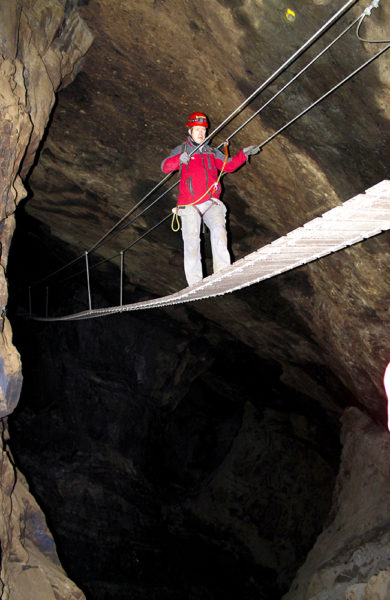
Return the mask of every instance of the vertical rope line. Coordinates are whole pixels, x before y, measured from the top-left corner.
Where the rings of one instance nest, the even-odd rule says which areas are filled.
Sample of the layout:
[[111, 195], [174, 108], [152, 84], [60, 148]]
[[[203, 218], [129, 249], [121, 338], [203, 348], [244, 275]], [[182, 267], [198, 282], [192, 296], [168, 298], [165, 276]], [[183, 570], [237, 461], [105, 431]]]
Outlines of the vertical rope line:
[[120, 253], [120, 306], [122, 306], [123, 302], [123, 280], [124, 260], [124, 254], [123, 249]]
[[88, 251], [85, 251], [86, 270], [87, 280], [88, 298], [89, 306], [89, 310], [92, 310], [91, 294], [90, 285], [89, 268], [88, 255]]
[[28, 294], [29, 310], [29, 314], [31, 318], [32, 312], [32, 308], [31, 291], [31, 286], [29, 286], [28, 289]]
[[48, 311], [49, 295], [49, 289], [47, 285], [46, 288], [46, 300], [45, 309], [46, 319], [48, 316]]

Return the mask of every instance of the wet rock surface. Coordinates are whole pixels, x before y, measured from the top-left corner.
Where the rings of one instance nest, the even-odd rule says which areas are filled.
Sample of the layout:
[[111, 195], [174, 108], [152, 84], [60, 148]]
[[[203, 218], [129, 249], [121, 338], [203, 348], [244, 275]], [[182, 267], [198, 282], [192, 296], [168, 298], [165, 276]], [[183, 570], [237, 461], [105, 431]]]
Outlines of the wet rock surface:
[[41, 509], [31, 494], [25, 479], [16, 466], [10, 449], [6, 416], [12, 412], [18, 403], [22, 384], [21, 362], [19, 354], [12, 342], [12, 331], [7, 317], [8, 287], [6, 276], [9, 249], [15, 226], [15, 208], [27, 194], [22, 180], [30, 170], [43, 135], [55, 100], [55, 93], [62, 84], [69, 83], [77, 73], [80, 60], [87, 50], [92, 40], [90, 31], [70, 3], [56, 1], [47, 6], [17, 0], [13, 2], [2, 2], [0, 6], [0, 90], [1, 128], [0, 161], [1, 234], [0, 295], [1, 316], [0, 327], [0, 378], [1, 454], [0, 500], [2, 508], [0, 517], [1, 559], [0, 592], [4, 600], [38, 599], [57, 600], [81, 600], [86, 597], [66, 575], [59, 561], [55, 545]]

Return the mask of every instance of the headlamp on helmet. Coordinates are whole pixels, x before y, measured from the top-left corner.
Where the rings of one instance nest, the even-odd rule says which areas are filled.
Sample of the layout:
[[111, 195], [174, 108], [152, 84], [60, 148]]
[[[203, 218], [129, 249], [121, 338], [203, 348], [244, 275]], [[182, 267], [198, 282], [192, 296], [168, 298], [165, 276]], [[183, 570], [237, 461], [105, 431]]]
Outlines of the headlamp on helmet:
[[187, 129], [197, 126], [209, 127], [207, 116], [204, 113], [198, 112], [191, 114], [186, 125]]

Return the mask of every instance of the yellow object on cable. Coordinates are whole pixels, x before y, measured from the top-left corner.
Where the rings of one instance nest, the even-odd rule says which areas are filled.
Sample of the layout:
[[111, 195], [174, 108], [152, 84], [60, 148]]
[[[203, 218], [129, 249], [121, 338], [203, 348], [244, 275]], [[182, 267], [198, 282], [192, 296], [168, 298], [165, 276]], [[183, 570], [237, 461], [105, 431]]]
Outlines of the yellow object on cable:
[[210, 193], [210, 190], [214, 187], [215, 189], [218, 185], [222, 175], [227, 161], [229, 157], [228, 147], [229, 143], [227, 139], [224, 144], [225, 158], [220, 172], [217, 181], [210, 186], [203, 195], [193, 202], [189, 204], [183, 205], [177, 205], [174, 210], [173, 219], [172, 217], [171, 227], [172, 231], [176, 232], [180, 230], [180, 222], [178, 216], [177, 210], [186, 206], [191, 206], [199, 203], [206, 195]]
[[288, 8], [286, 11], [285, 16], [287, 20], [287, 21], [292, 22], [296, 21], [295, 20], [295, 12], [291, 9]]

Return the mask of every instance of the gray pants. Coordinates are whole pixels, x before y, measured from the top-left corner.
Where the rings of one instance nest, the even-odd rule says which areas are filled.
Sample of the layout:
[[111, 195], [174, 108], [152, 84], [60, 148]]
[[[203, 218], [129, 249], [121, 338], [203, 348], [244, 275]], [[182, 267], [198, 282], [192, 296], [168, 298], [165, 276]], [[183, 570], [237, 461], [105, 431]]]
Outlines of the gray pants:
[[205, 224], [210, 231], [210, 235], [213, 263], [213, 269], [215, 273], [223, 268], [231, 264], [230, 256], [227, 246], [226, 217], [226, 208], [222, 201], [216, 199], [213, 201], [209, 200], [196, 206], [188, 206], [179, 209], [178, 213], [181, 217], [183, 244], [184, 242], [184, 269], [188, 285], [192, 285], [202, 280], [203, 278], [200, 247], [200, 234], [202, 218]]

